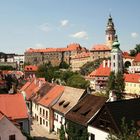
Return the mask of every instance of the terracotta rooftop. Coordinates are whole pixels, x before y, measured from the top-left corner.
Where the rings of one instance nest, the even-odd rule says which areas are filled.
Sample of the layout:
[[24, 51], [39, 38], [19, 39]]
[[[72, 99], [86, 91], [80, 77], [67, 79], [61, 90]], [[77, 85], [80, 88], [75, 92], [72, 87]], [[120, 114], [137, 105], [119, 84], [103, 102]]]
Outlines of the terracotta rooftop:
[[26, 104], [22, 95], [23, 94], [16, 94], [12, 95], [6, 94], [1, 94], [0, 97], [0, 111], [2, 111], [7, 117], [13, 119], [11, 120], [16, 119], [21, 119], [28, 118], [28, 111], [26, 105]]
[[37, 71], [38, 69], [38, 67], [34, 65], [27, 65], [29, 66], [25, 66], [24, 71]]
[[100, 68], [98, 68], [89, 74], [88, 77], [90, 78], [98, 76], [102, 76], [100, 77], [105, 76], [109, 76], [111, 71], [111, 67], [109, 66], [108, 68], [107, 63], [104, 68], [103, 64], [102, 64], [98, 67]]
[[92, 49], [90, 50], [93, 51], [111, 51], [111, 49], [107, 46], [103, 44], [97, 44], [99, 45], [94, 45]]
[[139, 83], [140, 83], [140, 75], [138, 74], [125, 74], [124, 77], [125, 78], [125, 82]]
[[60, 52], [69, 51], [73, 51], [78, 50], [83, 48], [79, 45], [81, 44], [71, 43], [73, 44], [70, 44], [66, 47], [68, 48], [49, 48], [35, 49], [31, 48], [25, 51], [30, 53], [35, 52], [37, 53], [40, 52], [38, 53], [42, 52], [46, 53], [53, 52]]
[[47, 107], [52, 106], [54, 101], [61, 96], [64, 90], [64, 86], [56, 85], [53, 87], [47, 92], [46, 93], [38, 102], [40, 104]]
[[90, 52], [83, 52], [79, 54], [77, 54], [77, 55], [72, 57], [72, 59], [84, 58], [89, 57], [90, 57]]
[[79, 100], [84, 94], [84, 91], [86, 90], [75, 88], [69, 87], [65, 86], [67, 87], [64, 87], [64, 91], [62, 95], [58, 101], [53, 107], [54, 110], [58, 110], [57, 111], [62, 113], [65, 114], [75, 105], [76, 105], [76, 104]]
[[140, 62], [140, 53], [138, 53], [135, 58], [134, 61], [136, 62]]
[[39, 78], [34, 78], [36, 79], [33, 79], [29, 81], [27, 81], [25, 85], [20, 89], [20, 91], [25, 93], [26, 99], [26, 100], [30, 100], [32, 97], [33, 96], [38, 92], [36, 91], [40, 91], [38, 90], [44, 85], [42, 84], [46, 83], [44, 80], [43, 78], [43, 80]]
[[87, 126], [88, 121], [96, 114], [99, 109], [101, 109], [101, 108], [105, 103], [107, 99], [107, 98], [99, 96], [96, 96], [88, 94], [89, 95], [87, 95], [78, 102], [65, 116], [66, 118], [67, 119], [76, 123], [80, 124], [84, 126]]
[[123, 58], [127, 58], [126, 59], [128, 58], [129, 59], [134, 59], [136, 57], [129, 56], [131, 55], [127, 52], [123, 52], [122, 56], [123, 54]]

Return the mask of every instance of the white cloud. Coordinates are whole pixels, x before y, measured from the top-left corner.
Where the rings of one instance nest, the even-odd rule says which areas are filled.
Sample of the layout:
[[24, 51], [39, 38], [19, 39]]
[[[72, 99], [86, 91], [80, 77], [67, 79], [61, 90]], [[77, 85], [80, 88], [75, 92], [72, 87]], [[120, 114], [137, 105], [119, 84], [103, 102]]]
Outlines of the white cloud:
[[43, 23], [45, 24], [42, 24], [39, 26], [41, 30], [45, 32], [49, 32], [51, 29], [48, 23]]
[[65, 20], [60, 21], [62, 27], [65, 27], [69, 25], [69, 21], [65, 19]]
[[72, 37], [82, 39], [88, 39], [88, 35], [87, 32], [83, 31], [81, 31], [76, 33], [75, 33], [70, 36]]
[[138, 33], [134, 32], [132, 33], [131, 34], [132, 39], [133, 38], [136, 38], [140, 35]]
[[35, 43], [35, 48], [45, 48], [45, 45], [41, 43], [37, 43], [36, 45]]

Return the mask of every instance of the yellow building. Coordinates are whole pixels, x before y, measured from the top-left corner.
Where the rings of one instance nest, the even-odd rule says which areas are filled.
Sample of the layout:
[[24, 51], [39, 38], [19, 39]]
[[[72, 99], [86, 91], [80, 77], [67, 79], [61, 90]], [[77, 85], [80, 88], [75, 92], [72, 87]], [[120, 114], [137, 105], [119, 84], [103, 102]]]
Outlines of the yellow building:
[[70, 64], [71, 62], [71, 67], [72, 71], [79, 71], [82, 66], [88, 62], [91, 62], [92, 61], [91, 54], [88, 52], [84, 52], [82, 53], [81, 53], [71, 57], [71, 59]]
[[138, 74], [125, 74], [125, 92], [131, 94], [136, 94], [140, 95], [140, 75]]

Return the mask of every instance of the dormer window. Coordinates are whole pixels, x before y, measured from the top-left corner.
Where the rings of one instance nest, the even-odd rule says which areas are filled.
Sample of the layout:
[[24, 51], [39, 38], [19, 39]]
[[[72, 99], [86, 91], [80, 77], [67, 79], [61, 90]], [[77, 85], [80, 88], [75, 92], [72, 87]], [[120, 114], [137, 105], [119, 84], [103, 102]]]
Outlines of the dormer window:
[[66, 101], [64, 100], [63, 100], [59, 102], [59, 106], [60, 106]]
[[63, 104], [63, 107], [66, 108], [70, 103], [71, 102], [67, 102]]

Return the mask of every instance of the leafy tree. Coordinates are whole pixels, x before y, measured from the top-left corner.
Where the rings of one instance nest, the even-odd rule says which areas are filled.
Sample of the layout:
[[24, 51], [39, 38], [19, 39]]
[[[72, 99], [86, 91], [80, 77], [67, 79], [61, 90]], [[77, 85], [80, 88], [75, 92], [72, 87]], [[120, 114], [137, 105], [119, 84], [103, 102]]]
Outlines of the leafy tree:
[[122, 94], [124, 90], [125, 86], [123, 73], [119, 72], [115, 75], [115, 73], [113, 72], [111, 72], [109, 78], [108, 77], [107, 91], [108, 95], [110, 93], [108, 92], [112, 90], [115, 91], [117, 98], [118, 99], [122, 99], [123, 98], [123, 94]]
[[75, 123], [67, 120], [66, 127], [67, 125], [66, 130], [67, 135], [68, 133], [68, 139], [71, 140], [88, 140], [88, 135], [87, 128], [81, 125]]
[[140, 44], [136, 44], [135, 48], [131, 50], [130, 51], [130, 55], [133, 56], [138, 55], [136, 54], [140, 53]]
[[137, 55], [140, 51], [140, 44], [136, 44], [135, 51], [136, 49], [136, 53]]
[[124, 77], [122, 72], [118, 72], [116, 75], [116, 77], [115, 81], [116, 79], [115, 84], [116, 82], [115, 86], [116, 94], [118, 99], [122, 99], [123, 98], [123, 94], [122, 94], [125, 88], [125, 86]]
[[0, 66], [0, 70], [13, 70], [15, 69], [11, 66], [7, 66], [9, 65], [5, 66]]
[[59, 68], [66, 69], [70, 68], [69, 67], [69, 65], [64, 61], [62, 61], [59, 66]]
[[130, 51], [130, 56], [135, 56], [136, 55], [136, 51], [137, 50], [133, 49], [131, 50]]
[[78, 75], [74, 75], [68, 79], [67, 84], [69, 86], [77, 88], [83, 88], [84, 89], [88, 87], [89, 85], [89, 81], [86, 81], [82, 76]]
[[110, 90], [114, 90], [115, 88], [115, 73], [112, 71], [110, 74], [109, 78], [108, 79], [107, 89], [107, 93], [109, 93]]
[[65, 140], [65, 132], [64, 127], [65, 126], [61, 125], [60, 133], [59, 136], [60, 140]]
[[107, 140], [140, 140], [140, 137], [138, 136], [136, 126], [135, 128], [133, 120], [129, 126], [125, 121], [125, 117], [124, 119], [123, 117], [121, 127], [121, 132], [117, 134], [112, 132], [108, 135]]

